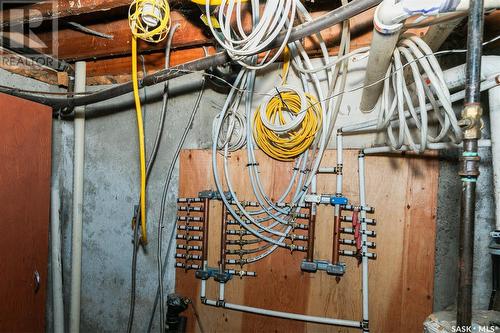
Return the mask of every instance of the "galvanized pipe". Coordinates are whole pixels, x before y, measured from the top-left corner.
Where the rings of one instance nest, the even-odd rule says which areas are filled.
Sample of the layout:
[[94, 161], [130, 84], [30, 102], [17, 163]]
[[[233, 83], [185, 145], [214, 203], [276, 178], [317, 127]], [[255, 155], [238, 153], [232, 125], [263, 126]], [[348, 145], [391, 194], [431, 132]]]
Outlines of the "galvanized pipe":
[[484, 19], [484, 0], [475, 0], [471, 2], [469, 9], [468, 34], [467, 40], [468, 46], [466, 65], [465, 103], [461, 122], [464, 127], [463, 153], [461, 159], [461, 169], [459, 173], [462, 180], [462, 188], [460, 218], [459, 253], [459, 281], [457, 299], [457, 326], [470, 326], [472, 322], [472, 290], [473, 268], [474, 231], [475, 217], [476, 191], [476, 183], [479, 171], [478, 141], [480, 137], [481, 115], [480, 94], [481, 72], [481, 63]]

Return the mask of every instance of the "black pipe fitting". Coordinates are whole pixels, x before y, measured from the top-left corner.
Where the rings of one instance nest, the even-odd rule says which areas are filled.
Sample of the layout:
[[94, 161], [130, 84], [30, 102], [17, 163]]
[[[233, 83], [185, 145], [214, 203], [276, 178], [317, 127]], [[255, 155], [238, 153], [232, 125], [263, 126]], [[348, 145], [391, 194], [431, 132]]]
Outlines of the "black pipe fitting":
[[190, 302], [189, 299], [176, 294], [170, 294], [167, 298], [166, 328], [165, 331], [168, 333], [185, 333], [186, 331], [187, 317], [179, 315], [186, 310]]

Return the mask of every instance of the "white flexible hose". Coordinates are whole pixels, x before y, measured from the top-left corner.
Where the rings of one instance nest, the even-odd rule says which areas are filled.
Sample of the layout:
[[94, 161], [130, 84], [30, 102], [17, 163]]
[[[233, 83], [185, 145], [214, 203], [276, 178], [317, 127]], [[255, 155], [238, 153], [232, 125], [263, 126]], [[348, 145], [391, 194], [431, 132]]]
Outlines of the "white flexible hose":
[[[393, 54], [393, 62], [387, 73], [382, 94], [382, 99], [380, 105], [378, 125], [378, 129], [386, 129], [389, 143], [394, 150], [400, 149], [403, 145], [411, 147], [413, 151], [421, 152], [426, 149], [428, 143], [435, 143], [440, 142], [447, 138], [455, 143], [460, 143], [462, 136], [461, 130], [458, 125], [458, 121], [452, 107], [451, 97], [441, 69], [431, 49], [419, 37], [412, 35], [405, 35], [398, 45]], [[436, 135], [430, 134], [428, 125], [429, 117], [426, 101], [428, 99], [432, 107], [432, 114], [439, 122], [439, 129]], [[409, 119], [413, 120], [419, 132], [419, 137], [415, 138], [408, 124]], [[407, 84], [407, 79], [403, 70], [404, 63], [408, 63], [411, 71], [407, 73], [412, 85]], [[394, 117], [397, 113], [398, 125], [393, 127]]]
[[[266, 2], [260, 20], [253, 27], [250, 33], [246, 34], [243, 28], [241, 15], [244, 11], [241, 10], [241, 2], [237, 0], [222, 0], [221, 5], [219, 7], [218, 20], [220, 27], [219, 31], [215, 29], [211, 20], [207, 20], [208, 25], [217, 42], [226, 49], [229, 55], [243, 66], [249, 69], [261, 69], [268, 66], [278, 59], [286, 46], [293, 27], [297, 9], [297, 4], [298, 0], [279, 0]], [[251, 56], [261, 52], [276, 39], [277, 36], [285, 30], [285, 37], [277, 52], [273, 55], [271, 59], [256, 65], [252, 63]], [[252, 16], [258, 15], [260, 2], [257, 0], [251, 0]], [[210, 17], [210, 2], [208, 0], [205, 7], [207, 17]], [[236, 32], [231, 25], [233, 15], [236, 17], [237, 27]], [[271, 52], [267, 51], [265, 58], [266, 60]], [[288, 22], [292, 22], [292, 24], [285, 25]]]

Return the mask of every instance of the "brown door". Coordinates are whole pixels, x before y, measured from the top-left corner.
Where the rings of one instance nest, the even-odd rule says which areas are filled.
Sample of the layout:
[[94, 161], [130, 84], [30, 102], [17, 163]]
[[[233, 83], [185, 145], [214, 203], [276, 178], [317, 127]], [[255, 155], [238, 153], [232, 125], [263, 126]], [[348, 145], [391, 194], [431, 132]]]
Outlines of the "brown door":
[[51, 108], [11, 96], [0, 94], [0, 271], [0, 332], [43, 332], [45, 328], [45, 308], [48, 252], [48, 235], [50, 203], [51, 151]]

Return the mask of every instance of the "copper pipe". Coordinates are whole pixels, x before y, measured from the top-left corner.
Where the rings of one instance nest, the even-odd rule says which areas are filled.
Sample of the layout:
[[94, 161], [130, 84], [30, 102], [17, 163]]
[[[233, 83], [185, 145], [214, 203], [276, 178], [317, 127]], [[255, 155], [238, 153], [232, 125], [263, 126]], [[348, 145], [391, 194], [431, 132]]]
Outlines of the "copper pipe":
[[340, 239], [341, 229], [341, 218], [340, 220], [341, 212], [341, 208], [339, 208], [338, 215], [336, 214], [334, 217], [334, 228], [333, 239], [332, 260], [332, 264], [338, 264], [339, 262]]
[[208, 255], [208, 243], [209, 221], [209, 213], [210, 207], [209, 209], [210, 202], [208, 198], [204, 198], [203, 201], [204, 205], [203, 216], [203, 220], [202, 224], [203, 230], [202, 235], [203, 233], [202, 245], [203, 243], [202, 250], [202, 259], [204, 262], [207, 261]]
[[306, 259], [309, 263], [314, 261], [314, 249], [315, 233], [316, 213], [316, 209], [315, 204], [311, 204], [310, 209], [309, 227], [308, 230], [307, 250], [307, 254]]
[[220, 252], [220, 260], [219, 265], [220, 269], [220, 273], [224, 273], [225, 271], [226, 255], [226, 231], [227, 211], [225, 205], [226, 204], [222, 204], [222, 208], [221, 227], [221, 231]]

